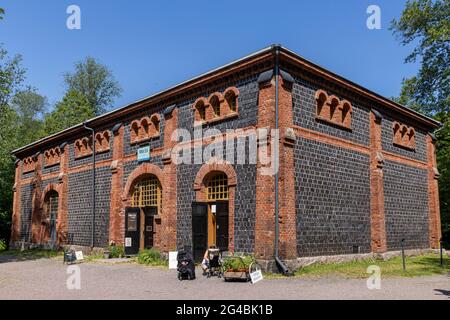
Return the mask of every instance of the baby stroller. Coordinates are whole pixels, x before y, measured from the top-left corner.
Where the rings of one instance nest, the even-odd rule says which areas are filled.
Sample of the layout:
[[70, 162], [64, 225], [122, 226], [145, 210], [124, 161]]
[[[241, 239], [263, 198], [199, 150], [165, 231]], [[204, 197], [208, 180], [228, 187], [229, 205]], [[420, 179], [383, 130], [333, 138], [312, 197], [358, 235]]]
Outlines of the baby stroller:
[[219, 249], [208, 249], [208, 253], [209, 259], [208, 268], [206, 274], [209, 279], [212, 276], [216, 276], [221, 279], [222, 273], [222, 259], [221, 254]]
[[195, 267], [194, 260], [191, 254], [184, 250], [182, 250], [178, 252], [177, 257], [177, 264], [178, 278], [180, 281], [186, 279], [190, 280], [194, 280], [195, 278]]

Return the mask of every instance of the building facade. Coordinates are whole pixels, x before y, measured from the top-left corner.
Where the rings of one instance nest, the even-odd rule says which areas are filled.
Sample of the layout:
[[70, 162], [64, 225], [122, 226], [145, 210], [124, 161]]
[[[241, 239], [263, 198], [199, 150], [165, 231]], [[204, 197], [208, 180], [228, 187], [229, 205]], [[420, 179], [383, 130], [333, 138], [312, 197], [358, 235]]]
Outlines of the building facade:
[[[441, 124], [328, 71], [279, 46], [272, 46], [147, 98], [88, 121], [86, 125], [95, 130], [95, 137], [81, 124], [14, 151], [16, 158], [12, 244], [49, 244], [105, 247], [111, 242], [124, 245], [129, 253], [137, 253], [140, 249], [153, 247], [164, 252], [185, 248], [192, 249], [197, 257], [212, 243], [227, 251], [253, 254], [259, 259], [273, 259], [276, 249], [281, 259], [293, 259], [297, 257], [392, 251], [400, 248], [403, 238], [405, 248], [438, 248], [440, 236], [440, 223], [434, 131]], [[96, 158], [94, 183], [93, 157], [94, 145]], [[95, 195], [95, 210], [93, 210], [93, 191]], [[265, 157], [274, 161], [260, 161]]]

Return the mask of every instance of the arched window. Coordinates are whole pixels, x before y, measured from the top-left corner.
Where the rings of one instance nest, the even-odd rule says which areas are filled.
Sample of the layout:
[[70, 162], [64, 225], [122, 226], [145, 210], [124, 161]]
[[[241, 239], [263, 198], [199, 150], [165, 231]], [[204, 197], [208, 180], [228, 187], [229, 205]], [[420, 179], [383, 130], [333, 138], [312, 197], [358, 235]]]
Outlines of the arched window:
[[207, 200], [211, 201], [222, 200], [228, 200], [229, 198], [228, 181], [227, 176], [223, 173], [217, 173], [210, 177], [207, 183]]
[[52, 222], [52, 220], [56, 222], [56, 221], [58, 217], [58, 203], [59, 197], [57, 192], [53, 190], [49, 191], [46, 197], [46, 210], [47, 216]]
[[136, 184], [132, 196], [132, 207], [160, 207], [161, 201], [161, 185], [159, 181], [156, 176], [152, 176], [143, 179]]
[[220, 109], [220, 102], [218, 97], [214, 95], [210, 100], [210, 103], [213, 109], [214, 118], [215, 117], [219, 117], [221, 116]]

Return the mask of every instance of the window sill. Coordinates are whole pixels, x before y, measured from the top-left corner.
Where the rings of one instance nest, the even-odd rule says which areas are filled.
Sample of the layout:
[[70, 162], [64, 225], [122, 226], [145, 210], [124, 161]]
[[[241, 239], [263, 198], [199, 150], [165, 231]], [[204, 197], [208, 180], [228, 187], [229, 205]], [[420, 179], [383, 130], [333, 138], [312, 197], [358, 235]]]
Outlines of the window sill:
[[226, 115], [207, 120], [199, 121], [194, 122], [194, 127], [201, 126], [205, 125], [212, 124], [223, 121], [231, 119], [238, 117], [238, 112], [233, 112]]
[[404, 145], [393, 142], [393, 145], [400, 148], [410, 151], [415, 151], [415, 147], [411, 147]]
[[129, 142], [131, 143], [129, 144], [133, 145], [149, 141], [155, 138], [159, 138], [160, 137], [159, 133], [158, 135], [155, 135], [147, 137], [141, 139], [137, 139]]
[[325, 123], [339, 128], [347, 131], [352, 132], [353, 131], [351, 127], [348, 127], [344, 125], [333, 121], [320, 116], [316, 116], [316, 121]]

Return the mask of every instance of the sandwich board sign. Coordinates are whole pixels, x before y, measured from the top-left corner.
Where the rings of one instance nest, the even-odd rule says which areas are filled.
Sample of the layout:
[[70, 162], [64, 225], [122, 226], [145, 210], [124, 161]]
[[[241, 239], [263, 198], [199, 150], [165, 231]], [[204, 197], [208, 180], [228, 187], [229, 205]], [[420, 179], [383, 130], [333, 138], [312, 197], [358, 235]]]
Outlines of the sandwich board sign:
[[252, 284], [257, 283], [259, 281], [263, 280], [262, 270], [261, 272], [261, 270], [257, 270], [255, 271], [251, 273], [250, 272], [250, 276]]
[[137, 151], [137, 158], [138, 162], [141, 162], [150, 160], [150, 146], [143, 146], [145, 147], [140, 147]]
[[177, 260], [177, 256], [178, 252], [176, 251], [172, 251], [174, 252], [169, 252], [169, 269], [177, 269], [177, 265], [178, 261]]
[[82, 260], [84, 259], [82, 251], [77, 251], [75, 252], [76, 260]]

